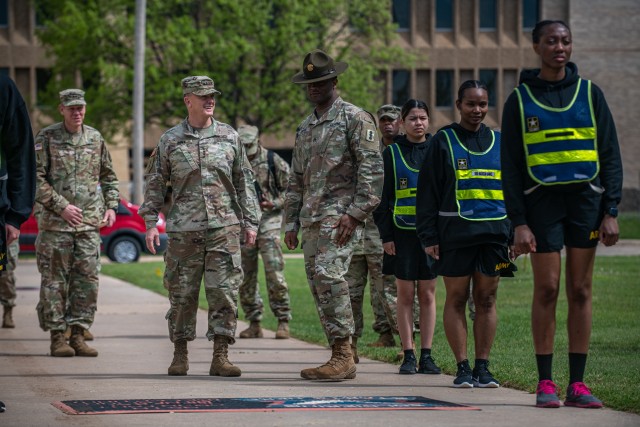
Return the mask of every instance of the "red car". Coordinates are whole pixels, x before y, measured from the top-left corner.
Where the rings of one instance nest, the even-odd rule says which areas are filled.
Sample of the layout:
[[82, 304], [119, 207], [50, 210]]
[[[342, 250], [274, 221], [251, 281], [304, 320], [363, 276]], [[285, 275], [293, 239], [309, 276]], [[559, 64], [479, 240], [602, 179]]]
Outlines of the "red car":
[[[116, 215], [116, 220], [113, 226], [100, 228], [100, 233], [102, 241], [102, 250], [110, 260], [120, 263], [128, 263], [137, 261], [143, 251], [148, 253], [145, 242], [145, 224], [142, 218], [138, 214], [139, 207], [121, 198]], [[32, 214], [27, 221], [21, 226], [20, 241], [20, 252], [25, 253], [35, 253], [35, 242], [38, 232], [38, 226], [35, 218]], [[163, 252], [167, 245], [167, 236], [165, 230], [165, 219], [161, 213], [157, 226], [160, 233], [161, 244], [157, 251], [159, 253]]]

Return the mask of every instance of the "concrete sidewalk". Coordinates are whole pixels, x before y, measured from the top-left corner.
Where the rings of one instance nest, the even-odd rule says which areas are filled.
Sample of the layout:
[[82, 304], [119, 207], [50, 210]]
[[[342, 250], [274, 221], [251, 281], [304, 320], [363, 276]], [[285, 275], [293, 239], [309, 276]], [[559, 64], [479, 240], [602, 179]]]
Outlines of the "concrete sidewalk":
[[[17, 271], [19, 284], [17, 306], [14, 311], [17, 329], [0, 329], [0, 398], [8, 410], [0, 415], [0, 426], [198, 426], [202, 425], [251, 426], [301, 425], [338, 426], [382, 426], [439, 425], [485, 427], [514, 426], [640, 426], [640, 416], [609, 410], [588, 410], [562, 407], [558, 409], [539, 409], [534, 407], [535, 395], [509, 389], [455, 389], [451, 387], [452, 376], [399, 376], [397, 366], [364, 359], [360, 361], [356, 380], [341, 382], [314, 382], [301, 379], [298, 372], [303, 368], [318, 365], [326, 361], [330, 354], [327, 349], [295, 340], [275, 340], [270, 332], [265, 339], [239, 340], [231, 347], [230, 359], [243, 370], [240, 378], [209, 377], [212, 346], [204, 337], [207, 313], [201, 311], [198, 321], [198, 337], [190, 346], [190, 371], [187, 377], [168, 377], [166, 372], [172, 357], [172, 346], [167, 337], [165, 314], [169, 305], [164, 297], [112, 278], [102, 276], [98, 312], [92, 332], [97, 336], [92, 343], [101, 353], [97, 358], [53, 358], [49, 356], [49, 334], [40, 330], [35, 311], [39, 289], [39, 278], [34, 260], [21, 260]], [[145, 399], [259, 397], [404, 396], [413, 395], [478, 407], [480, 411], [332, 411], [181, 413], [118, 415], [66, 415], [51, 405], [54, 401], [78, 399]], [[239, 324], [239, 331], [247, 325]]]

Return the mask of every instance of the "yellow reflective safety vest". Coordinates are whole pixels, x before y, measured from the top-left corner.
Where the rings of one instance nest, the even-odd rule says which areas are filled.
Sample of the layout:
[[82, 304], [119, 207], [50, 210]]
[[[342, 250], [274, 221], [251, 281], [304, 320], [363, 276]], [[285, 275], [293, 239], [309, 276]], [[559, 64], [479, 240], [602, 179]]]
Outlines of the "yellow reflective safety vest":
[[395, 189], [395, 202], [393, 212], [393, 222], [399, 229], [416, 230], [416, 197], [418, 176], [419, 170], [411, 167], [406, 163], [398, 144], [393, 144], [388, 147], [390, 148], [394, 167]]
[[528, 172], [532, 179], [541, 185], [567, 184], [594, 180], [599, 171], [596, 125], [591, 94], [591, 81], [579, 79], [574, 97], [567, 107], [559, 108], [548, 107], [540, 103], [533, 95], [527, 84], [523, 83], [516, 89], [521, 111], [522, 131]]
[[449, 146], [456, 182], [456, 201], [458, 208], [458, 212], [439, 212], [439, 216], [459, 216], [464, 219], [478, 221], [506, 219], [506, 210], [503, 193], [501, 177], [500, 144], [501, 140], [499, 132], [491, 131], [493, 138], [491, 145], [483, 152], [475, 152], [470, 150], [462, 144], [454, 130], [449, 128], [443, 130]]

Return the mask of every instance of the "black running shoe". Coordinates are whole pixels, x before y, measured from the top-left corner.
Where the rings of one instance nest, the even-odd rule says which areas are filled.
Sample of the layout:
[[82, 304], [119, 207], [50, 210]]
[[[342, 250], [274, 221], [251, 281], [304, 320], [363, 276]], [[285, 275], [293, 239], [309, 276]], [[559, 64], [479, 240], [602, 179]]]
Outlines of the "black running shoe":
[[473, 378], [473, 382], [475, 387], [486, 388], [498, 388], [501, 384], [496, 380], [488, 369], [489, 361], [481, 361], [483, 362], [478, 362], [474, 369], [472, 374]]
[[410, 353], [405, 352], [404, 357], [403, 363], [401, 365], [399, 370], [399, 374], [416, 374], [417, 370], [417, 363], [415, 355], [413, 352], [408, 352]]
[[456, 388], [473, 388], [472, 370], [471, 369], [468, 361], [466, 359], [458, 364], [458, 369], [456, 375], [456, 377], [453, 382], [453, 386]]
[[436, 365], [434, 360], [431, 355], [421, 355], [418, 369], [418, 373], [425, 374], [441, 374], [441, 369]]

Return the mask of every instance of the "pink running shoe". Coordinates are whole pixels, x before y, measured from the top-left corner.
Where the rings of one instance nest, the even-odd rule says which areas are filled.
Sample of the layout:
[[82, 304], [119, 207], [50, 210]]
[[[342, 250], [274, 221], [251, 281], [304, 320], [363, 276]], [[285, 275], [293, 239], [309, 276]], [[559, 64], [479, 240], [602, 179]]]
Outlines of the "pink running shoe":
[[558, 389], [556, 385], [553, 381], [549, 380], [543, 380], [538, 383], [536, 393], [536, 407], [547, 408], [559, 408], [561, 404], [560, 400], [557, 395]]
[[593, 396], [589, 388], [582, 382], [576, 382], [568, 385], [566, 399], [564, 403], [565, 406], [569, 406], [583, 408], [602, 408], [603, 404], [600, 400]]

